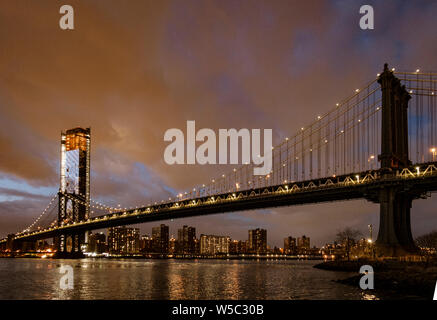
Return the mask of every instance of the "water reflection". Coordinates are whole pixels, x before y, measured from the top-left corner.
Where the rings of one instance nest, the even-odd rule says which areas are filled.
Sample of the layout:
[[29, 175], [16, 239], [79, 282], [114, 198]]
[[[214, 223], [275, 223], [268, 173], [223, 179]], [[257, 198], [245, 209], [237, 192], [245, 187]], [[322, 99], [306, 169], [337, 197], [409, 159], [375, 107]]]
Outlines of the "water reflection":
[[[80, 260], [0, 259], [0, 299], [204, 299], [375, 299], [379, 298], [375, 292], [363, 292], [358, 288], [337, 283], [333, 280], [347, 277], [351, 274], [326, 271], [312, 268], [315, 263], [310, 261], [293, 261], [191, 260], [130, 260], [86, 259]], [[60, 266], [70, 265], [74, 272], [74, 290], [62, 290], [59, 285], [61, 277]]]

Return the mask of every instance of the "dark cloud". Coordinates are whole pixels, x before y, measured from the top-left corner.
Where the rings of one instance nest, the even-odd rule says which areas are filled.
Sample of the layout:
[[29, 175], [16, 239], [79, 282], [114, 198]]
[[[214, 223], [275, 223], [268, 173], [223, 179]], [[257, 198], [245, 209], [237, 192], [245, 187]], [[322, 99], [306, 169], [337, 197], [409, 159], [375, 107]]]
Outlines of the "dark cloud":
[[[331, 109], [337, 102], [374, 77], [385, 61], [398, 68], [437, 70], [435, 34], [437, 3], [430, 1], [369, 1], [375, 8], [375, 31], [359, 30], [359, 1], [149, 1], [68, 1], [75, 9], [75, 31], [61, 31], [58, 26], [60, 2], [55, 0], [37, 1], [19, 1], [5, 0], [0, 7], [0, 173], [20, 179], [31, 185], [57, 186], [59, 170], [59, 138], [61, 130], [77, 126], [92, 126], [92, 194], [103, 201], [131, 205], [167, 198], [173, 190], [177, 192], [207, 181], [227, 170], [218, 166], [168, 166], [163, 162], [164, 132], [173, 127], [184, 129], [187, 120], [196, 120], [197, 128], [273, 128], [276, 142]], [[369, 222], [377, 224], [377, 207], [363, 201], [330, 205], [295, 207], [187, 219], [177, 223], [195, 224], [201, 232], [217, 233], [215, 226], [221, 225], [220, 233], [246, 239], [248, 227], [265, 226], [270, 229], [269, 238], [278, 246], [285, 234], [307, 233], [320, 244], [330, 239], [338, 227], [352, 224], [364, 230]], [[16, 231], [22, 215], [30, 217], [45, 205], [27, 200], [17, 200], [0, 209], [2, 216], [0, 234]], [[431, 219], [430, 210], [434, 202], [430, 200], [414, 208], [413, 225], [416, 233], [428, 231], [430, 226], [419, 219]]]
[[41, 195], [24, 192], [19, 190], [6, 188], [0, 187], [0, 195], [4, 196], [8, 196], [16, 198], [23, 198], [33, 200], [37, 200], [44, 201], [48, 198], [46, 197]]

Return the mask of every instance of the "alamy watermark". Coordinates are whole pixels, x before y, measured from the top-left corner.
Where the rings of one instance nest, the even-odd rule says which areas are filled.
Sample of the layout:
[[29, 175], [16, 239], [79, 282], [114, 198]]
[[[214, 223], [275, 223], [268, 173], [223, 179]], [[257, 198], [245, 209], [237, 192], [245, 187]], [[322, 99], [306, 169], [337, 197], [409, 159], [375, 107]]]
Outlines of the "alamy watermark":
[[[217, 140], [216, 133], [211, 129], [207, 128], [199, 129], [196, 134], [195, 121], [187, 121], [186, 136], [182, 130], [176, 128], [168, 129], [164, 135], [164, 141], [168, 141], [172, 142], [166, 148], [164, 154], [164, 160], [168, 165], [179, 164], [248, 164], [252, 163], [259, 166], [254, 168], [253, 175], [266, 175], [270, 173], [272, 169], [272, 129], [263, 129], [263, 152], [261, 152], [261, 129], [254, 129], [250, 130], [244, 128], [237, 131], [236, 129], [218, 129], [218, 156], [217, 153]], [[196, 142], [204, 142], [200, 145], [196, 148]], [[241, 140], [241, 158], [239, 147]]]
[[60, 288], [60, 289], [64, 290], [73, 289], [74, 287], [74, 272], [72, 266], [68, 265], [62, 265], [60, 268], [59, 273], [64, 275], [60, 278], [59, 284]]
[[359, 271], [360, 274], [364, 274], [360, 279], [359, 284], [361, 289], [363, 290], [370, 289], [374, 289], [374, 274], [373, 267], [369, 265], [362, 265]]
[[437, 281], [436, 284], [434, 294], [433, 300], [437, 300]]
[[74, 10], [72, 6], [70, 5], [62, 5], [60, 8], [59, 13], [64, 15], [60, 18], [59, 23], [59, 27], [63, 30], [74, 30]]
[[372, 6], [370, 5], [362, 5], [360, 8], [359, 13], [363, 15], [360, 19], [359, 21], [359, 25], [362, 30], [366, 30], [368, 29], [373, 30], [374, 28], [374, 10]]

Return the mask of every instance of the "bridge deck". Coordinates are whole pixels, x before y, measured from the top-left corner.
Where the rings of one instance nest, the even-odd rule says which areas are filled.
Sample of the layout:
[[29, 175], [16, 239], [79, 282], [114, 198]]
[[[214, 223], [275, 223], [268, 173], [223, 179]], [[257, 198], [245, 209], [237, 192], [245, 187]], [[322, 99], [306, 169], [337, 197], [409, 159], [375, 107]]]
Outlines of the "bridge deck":
[[[308, 204], [364, 198], [371, 201], [378, 202], [377, 191], [384, 186], [397, 186], [402, 191], [421, 197], [425, 192], [437, 191], [437, 163], [433, 162], [410, 167], [391, 175], [383, 175], [380, 170], [370, 171], [355, 174], [319, 179], [234, 192], [164, 203], [136, 209], [122, 211], [88, 219], [88, 220], [45, 229], [29, 233], [15, 235], [17, 240], [34, 240], [48, 238], [63, 234], [71, 234], [84, 231], [111, 227], [163, 220], [221, 213], [265, 208]], [[0, 243], [7, 240], [1, 239]]]

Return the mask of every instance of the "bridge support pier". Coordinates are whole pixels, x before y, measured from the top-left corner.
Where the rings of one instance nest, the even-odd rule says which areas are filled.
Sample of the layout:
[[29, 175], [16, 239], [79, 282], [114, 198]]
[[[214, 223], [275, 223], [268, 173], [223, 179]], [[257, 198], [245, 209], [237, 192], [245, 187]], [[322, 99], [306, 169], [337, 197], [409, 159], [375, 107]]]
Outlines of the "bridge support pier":
[[62, 234], [64, 235], [59, 236], [54, 239], [57, 250], [56, 255], [55, 253], [55, 258], [83, 258], [84, 256], [81, 247], [84, 242], [85, 235], [83, 234], [66, 235]]
[[417, 248], [414, 243], [411, 231], [410, 214], [412, 203], [412, 199], [408, 194], [402, 193], [392, 187], [381, 189], [379, 197], [380, 203], [380, 223], [378, 237], [376, 243], [376, 254], [379, 256], [400, 256], [414, 254], [417, 252]]
[[[408, 103], [411, 97], [405, 88], [389, 69], [386, 63], [384, 69], [378, 79], [378, 83], [381, 85], [382, 101], [381, 130], [381, 154], [377, 157], [381, 163], [381, 170], [383, 173], [383, 179], [387, 178], [389, 180], [394, 176], [396, 171], [411, 165], [409, 158], [408, 135]], [[378, 236], [376, 243], [376, 254], [379, 256], [396, 256], [414, 254], [417, 250], [411, 234], [410, 213], [413, 197], [407, 192], [396, 186], [387, 186], [382, 188], [376, 196], [380, 204], [380, 224]]]

